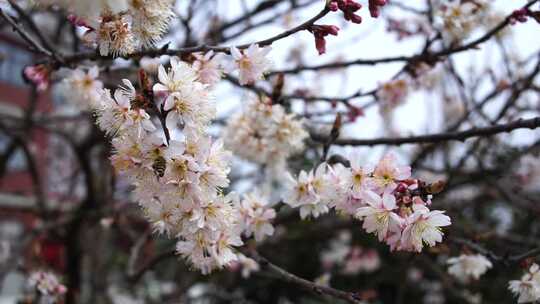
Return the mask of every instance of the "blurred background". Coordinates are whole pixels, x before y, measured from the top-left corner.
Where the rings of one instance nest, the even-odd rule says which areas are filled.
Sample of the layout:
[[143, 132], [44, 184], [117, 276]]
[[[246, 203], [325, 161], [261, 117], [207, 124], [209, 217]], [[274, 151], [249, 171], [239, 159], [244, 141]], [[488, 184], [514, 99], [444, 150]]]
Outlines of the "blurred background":
[[[65, 303], [337, 303], [335, 299], [320, 297], [259, 271], [245, 279], [239, 266], [204, 277], [173, 255], [174, 242], [153, 234], [139, 207], [131, 201], [129, 184], [114, 174], [109, 162], [110, 143], [94, 125], [92, 113], [79, 110], [59, 86], [65, 72], [60, 70], [52, 76], [50, 89], [40, 92], [23, 78], [23, 68], [42, 62], [45, 58], [33, 52], [3, 19], [0, 23], [0, 303], [35, 303], [33, 291], [28, 286], [28, 273], [35, 269], [53, 270], [77, 297], [67, 296]], [[357, 139], [392, 138], [460, 131], [540, 116], [539, 91], [540, 44], [537, 21], [507, 25], [479, 46], [435, 61], [419, 76], [405, 71], [411, 60], [366, 65], [354, 61], [421, 54], [430, 38], [429, 50], [440, 51], [481, 37], [528, 1], [483, 0], [471, 1], [483, 9], [475, 15], [469, 30], [456, 40], [444, 36], [448, 26], [437, 11], [444, 1], [432, 0], [405, 1], [391, 0], [378, 19], [369, 17], [366, 0], [360, 13], [364, 19], [361, 24], [348, 23], [337, 13], [328, 15], [320, 23], [340, 26], [340, 35], [327, 37], [327, 53], [319, 57], [311, 33], [304, 31], [272, 44], [273, 70], [257, 86], [271, 92], [283, 71], [285, 81], [282, 96], [288, 109], [304, 119], [310, 134], [328, 134], [338, 111], [345, 117], [340, 137]], [[450, 240], [421, 254], [394, 253], [361, 230], [361, 223], [332, 213], [310, 221], [301, 221], [296, 211], [279, 204], [275, 235], [258, 246], [258, 250], [274, 263], [301, 277], [345, 290], [355, 291], [364, 303], [515, 303], [506, 283], [521, 276], [520, 261], [504, 261], [479, 280], [464, 285], [447, 274], [445, 262], [448, 257], [479, 250], [474, 245], [477, 241], [500, 257], [518, 255], [540, 246], [540, 227], [536, 219], [540, 210], [540, 130], [520, 129], [511, 133], [454, 142], [403, 145], [331, 146], [330, 155], [356, 155], [365, 163], [375, 163], [387, 151], [395, 153], [402, 164], [412, 164], [413, 175], [429, 181], [444, 180], [448, 187], [433, 203], [452, 217], [453, 224], [445, 233]], [[177, 17], [159, 46], [169, 43], [170, 48], [207, 44], [236, 45], [264, 39], [301, 23], [315, 15], [326, 1], [303, 0], [187, 0], [176, 3]], [[41, 8], [21, 0], [20, 4], [51, 43], [65, 54], [90, 51], [80, 40], [81, 30], [67, 21], [66, 12], [55, 8]], [[218, 117], [210, 132], [218, 138], [227, 119], [254, 96], [253, 91], [226, 79], [215, 87]], [[84, 64], [99, 66], [105, 87], [115, 88], [122, 78], [133, 78], [141, 61], [104, 58]], [[260, 166], [235, 157], [231, 177], [231, 190], [242, 192], [251, 191], [261, 181], [264, 170]], [[376, 92], [392, 79], [402, 79], [404, 74], [410, 86], [398, 106], [382, 104]], [[289, 160], [290, 172], [313, 168], [320, 158], [320, 145], [310, 138], [305, 152]], [[14, 16], [21, 16], [7, 3], [0, 4], [3, 11]], [[302, 69], [337, 62], [337, 67]], [[333, 101], [346, 98], [352, 107]]]

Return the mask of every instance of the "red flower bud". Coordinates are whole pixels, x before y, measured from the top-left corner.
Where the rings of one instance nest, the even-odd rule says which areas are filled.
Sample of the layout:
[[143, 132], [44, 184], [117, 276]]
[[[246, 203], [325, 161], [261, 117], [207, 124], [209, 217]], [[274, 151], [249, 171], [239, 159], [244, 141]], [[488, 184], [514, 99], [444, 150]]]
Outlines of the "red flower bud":
[[332, 35], [337, 36], [339, 29], [339, 27], [332, 25], [312, 25], [309, 29], [310, 32], [314, 34], [316, 47], [319, 53], [319, 55], [324, 54], [326, 51], [326, 42], [324, 38], [324, 37], [328, 35]]
[[362, 19], [359, 15], [358, 15], [354, 13], [360, 9], [361, 9], [362, 5], [359, 3], [352, 0], [335, 0], [331, 2], [330, 2], [328, 6], [331, 11], [335, 11], [338, 9], [342, 11], [346, 20], [355, 23], [361, 23]]
[[315, 42], [316, 48], [320, 56], [326, 52], [326, 42], [323, 36], [315, 36]]
[[529, 17], [530, 12], [528, 9], [524, 8], [516, 10], [511, 14], [510, 19], [510, 23], [513, 25], [517, 23], [517, 22], [524, 23], [528, 20], [528, 15]]
[[380, 7], [381, 7], [387, 4], [387, 1], [385, 0], [369, 0], [369, 9], [371, 17], [376, 18], [380, 15]]

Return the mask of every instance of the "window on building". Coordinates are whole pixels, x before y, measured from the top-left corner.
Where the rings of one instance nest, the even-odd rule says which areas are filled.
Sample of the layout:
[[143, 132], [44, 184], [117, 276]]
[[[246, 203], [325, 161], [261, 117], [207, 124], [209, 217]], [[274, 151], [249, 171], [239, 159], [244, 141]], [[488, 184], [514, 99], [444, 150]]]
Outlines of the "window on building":
[[11, 45], [4, 41], [0, 41], [0, 81], [3, 82], [18, 86], [21, 86], [25, 84], [22, 74], [24, 67], [32, 63], [32, 54], [15, 46]]
[[[27, 161], [26, 156], [24, 152], [21, 148], [17, 148], [16, 150], [12, 152], [7, 161], [6, 168], [8, 172], [22, 171], [27, 169]], [[0, 153], [6, 153], [9, 145], [10, 145], [11, 141], [6, 135], [0, 134]]]

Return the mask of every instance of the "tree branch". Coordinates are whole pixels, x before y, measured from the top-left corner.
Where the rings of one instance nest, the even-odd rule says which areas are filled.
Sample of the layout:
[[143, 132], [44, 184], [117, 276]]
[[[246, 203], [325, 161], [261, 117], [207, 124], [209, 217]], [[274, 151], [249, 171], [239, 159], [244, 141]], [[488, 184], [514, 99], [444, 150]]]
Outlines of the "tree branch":
[[361, 303], [360, 299], [356, 293], [352, 292], [347, 292], [339, 290], [326, 286], [320, 285], [308, 280], [304, 279], [293, 274], [270, 262], [265, 258], [261, 256], [255, 251], [250, 251], [249, 256], [255, 260], [265, 269], [269, 271], [277, 276], [284, 281], [292, 283], [306, 290], [310, 291], [319, 295], [327, 295], [336, 298], [344, 300], [349, 303], [357, 304]]
[[[519, 129], [535, 129], [540, 127], [540, 117], [536, 117], [531, 119], [521, 119], [505, 124], [500, 124], [482, 128], [473, 128], [465, 131], [457, 132], [452, 132], [418, 136], [391, 138], [363, 139], [338, 139], [333, 143], [336, 145], [366, 146], [383, 145], [397, 145], [427, 143], [438, 143], [448, 141], [464, 141], [467, 139], [474, 137], [487, 137], [501, 133], [510, 132]], [[320, 142], [326, 142], [328, 137], [317, 134], [312, 134], [311, 136], [313, 140]]]

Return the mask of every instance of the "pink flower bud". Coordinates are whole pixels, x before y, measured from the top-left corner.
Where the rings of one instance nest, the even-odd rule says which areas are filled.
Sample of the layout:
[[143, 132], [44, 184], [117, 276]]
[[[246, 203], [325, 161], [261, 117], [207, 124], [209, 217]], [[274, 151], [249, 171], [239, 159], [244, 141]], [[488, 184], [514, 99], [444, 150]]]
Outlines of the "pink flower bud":
[[26, 67], [23, 72], [26, 79], [31, 82], [37, 87], [38, 91], [44, 91], [48, 88], [49, 84], [49, 76], [50, 70], [44, 65], [40, 64], [40, 65]]

